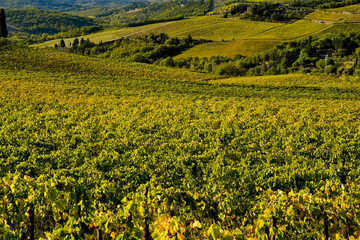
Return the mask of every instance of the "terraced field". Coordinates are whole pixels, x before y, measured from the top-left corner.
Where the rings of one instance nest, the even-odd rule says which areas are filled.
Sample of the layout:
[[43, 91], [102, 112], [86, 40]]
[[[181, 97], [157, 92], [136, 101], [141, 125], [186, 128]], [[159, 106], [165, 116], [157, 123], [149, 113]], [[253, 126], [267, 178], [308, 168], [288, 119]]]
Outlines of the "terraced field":
[[283, 41], [273, 40], [238, 40], [240, 41], [228, 42], [212, 42], [198, 45], [190, 49], [175, 57], [175, 59], [192, 57], [196, 56], [200, 58], [205, 57], [218, 56], [233, 57], [238, 54], [245, 56], [247, 56], [267, 50], [282, 42]]

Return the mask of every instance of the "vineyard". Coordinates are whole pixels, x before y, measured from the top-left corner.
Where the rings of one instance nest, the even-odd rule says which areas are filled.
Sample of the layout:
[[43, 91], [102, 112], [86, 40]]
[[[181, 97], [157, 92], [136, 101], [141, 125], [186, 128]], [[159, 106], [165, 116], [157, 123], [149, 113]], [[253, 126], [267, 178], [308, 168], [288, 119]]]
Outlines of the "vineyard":
[[173, 32], [169, 32], [170, 36], [185, 37], [190, 34], [193, 38], [198, 39], [202, 39], [218, 41], [225, 40], [231, 40], [235, 39], [237, 40], [263, 32], [270, 29], [278, 27], [284, 25], [280, 23], [272, 23], [262, 22], [250, 21], [235, 19], [223, 19], [221, 22], [207, 26], [197, 28], [196, 26], [191, 29], [183, 31], [180, 29]]
[[[217, 41], [239, 39], [249, 36], [277, 27], [284, 25], [280, 23], [274, 23], [258, 22], [242, 20], [238, 20], [219, 18], [219, 16], [208, 16], [204, 17], [200, 17], [172, 22], [152, 24], [138, 27], [133, 27], [109, 30], [84, 36], [82, 37], [85, 39], [89, 38], [91, 42], [99, 43], [100, 41], [105, 42], [112, 41], [124, 37], [133, 38], [138, 36], [147, 35], [151, 33], [158, 34], [165, 33], [172, 37], [178, 37], [182, 38], [186, 37], [190, 34], [195, 39], [204, 39]], [[37, 47], [45, 47], [43, 46], [53, 47], [55, 43], [59, 44], [60, 40], [55, 40], [35, 45]], [[65, 42], [72, 42], [74, 38], [70, 39], [66, 39]]]
[[359, 238], [359, 153], [360, 83], [354, 79], [337, 79], [327, 76], [294, 75], [246, 78], [217, 79], [210, 75], [135, 63], [122, 63], [46, 50], [21, 50], [1, 51], [0, 66], [0, 168], [0, 234], [2, 239], [19, 239], [21, 235], [33, 239], [95, 239], [97, 234], [107, 239], [352, 239]]
[[[113, 41], [125, 37], [133, 38], [139, 36], [146, 35], [152, 33], [156, 34], [167, 33], [181, 29], [185, 29], [189, 30], [193, 27], [200, 27], [206, 25], [212, 24], [222, 20], [217, 16], [211, 16], [207, 17], [200, 17], [192, 19], [188, 19], [179, 21], [162, 23], [151, 24], [142, 26], [135, 27], [131, 27], [116, 29], [111, 29], [107, 30], [97, 33], [83, 36], [84, 39], [89, 38], [93, 42], [97, 43], [101, 41], [104, 42]], [[53, 47], [55, 43], [59, 44], [60, 40], [54, 40], [43, 43], [35, 45], [33, 46], [39, 47], [43, 47], [47, 46], [49, 47]], [[74, 38], [70, 39], [65, 39], [73, 42]]]
[[165, 33], [170, 34], [173, 32], [180, 31], [185, 31], [183, 32], [189, 31], [194, 28], [204, 27], [219, 23], [219, 22], [223, 22], [223, 19], [219, 18], [219, 16], [209, 16], [205, 17], [201, 17], [190, 19], [183, 20], [164, 24], [153, 29], [147, 29], [149, 30], [143, 32], [135, 33], [134, 36], [139, 36], [148, 34], [152, 33], [157, 34]]
[[[120, 38], [130, 36], [137, 33], [148, 30], [150, 28], [156, 28], [159, 26], [163, 25], [165, 23], [158, 23], [156, 24], [152, 24], [143, 26], [127, 28], [113, 29], [109, 29], [99, 32], [83, 36], [81, 36], [85, 39], [89, 38], [89, 40], [95, 43], [113, 41]], [[57, 44], [61, 43], [59, 39], [55, 40], [53, 40], [38, 44], [32, 45], [34, 47], [44, 48], [45, 47], [52, 47], [56, 44]], [[75, 38], [68, 38], [70, 39], [64, 39], [68, 47], [69, 43], [74, 41]]]
[[186, 58], [192, 57], [196, 56], [200, 58], [205, 57], [209, 58], [213, 56], [218, 56], [233, 57], [238, 54], [245, 56], [248, 56], [270, 49], [276, 45], [281, 43], [281, 41], [273, 40], [238, 40], [240, 41], [213, 42], [201, 44], [187, 50], [180, 54], [175, 57], [175, 59]]
[[359, 12], [360, 10], [360, 4], [356, 4], [356, 5], [345, 6], [343, 7], [330, 9], [326, 9], [329, 11], [340, 12], [354, 12], [352, 13]]
[[321, 20], [326, 21], [334, 22], [338, 22], [342, 21], [347, 20], [348, 14], [338, 13], [338, 12], [320, 11], [318, 10], [306, 16], [307, 19]]
[[360, 23], [360, 14], [353, 14], [349, 15], [346, 19], [346, 22], [351, 22]]
[[[274, 23], [236, 19], [221, 18], [218, 16], [204, 16], [177, 21], [162, 23], [151, 24], [137, 27], [130, 27], [118, 29], [110, 29], [100, 32], [84, 36], [82, 37], [95, 43], [112, 41], [122, 38], [134, 38], [152, 33], [157, 34], [165, 33], [172, 37], [186, 38], [189, 34], [195, 39], [203, 39], [216, 42], [205, 43], [188, 50], [181, 54], [177, 58], [221, 56], [232, 57], [238, 54], [247, 56], [253, 54], [262, 52], [271, 48], [282, 41], [291, 40], [304, 37], [311, 35], [350, 30], [354, 30], [359, 26], [352, 24], [345, 23], [339, 24], [331, 24], [312, 22], [309, 18], [286, 24], [282, 23]], [[347, 15], [336, 13], [326, 12], [326, 14], [320, 14], [319, 20], [322, 16], [326, 16], [333, 21], [337, 21], [331, 14], [346, 16], [346, 22], [358, 22], [357, 18], [358, 14]], [[60, 40], [53, 40], [44, 43], [33, 45], [35, 47], [52, 47], [56, 44], [60, 44]], [[64, 39], [68, 47], [74, 39]], [[317, 16], [322, 11], [317, 11], [308, 16]]]
[[250, 37], [249, 39], [253, 38], [254, 39], [258, 39], [281, 40], [288, 40], [302, 37], [322, 31], [330, 27], [328, 24], [311, 22], [310, 20], [300, 20], [291, 24], [287, 24], [281, 27], [275, 28], [256, 35]]
[[331, 24], [333, 25], [329, 28], [327, 28], [321, 32], [320, 32], [314, 35], [320, 35], [330, 33], [334, 34], [335, 33], [350, 31], [356, 31], [360, 30], [360, 24], [358, 23], [347, 23], [343, 24]]

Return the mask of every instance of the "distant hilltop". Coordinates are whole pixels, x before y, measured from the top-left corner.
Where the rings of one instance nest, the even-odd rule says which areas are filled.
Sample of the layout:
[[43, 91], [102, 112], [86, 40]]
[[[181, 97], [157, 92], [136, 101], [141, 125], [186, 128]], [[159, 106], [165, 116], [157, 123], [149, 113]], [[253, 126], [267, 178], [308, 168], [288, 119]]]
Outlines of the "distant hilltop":
[[21, 0], [0, 0], [0, 8], [10, 9], [29, 8], [35, 8], [52, 10], [67, 11], [77, 10], [81, 9], [82, 10], [90, 8], [107, 6], [108, 7], [116, 7], [125, 5], [135, 1], [130, 0], [29, 0], [25, 1]]

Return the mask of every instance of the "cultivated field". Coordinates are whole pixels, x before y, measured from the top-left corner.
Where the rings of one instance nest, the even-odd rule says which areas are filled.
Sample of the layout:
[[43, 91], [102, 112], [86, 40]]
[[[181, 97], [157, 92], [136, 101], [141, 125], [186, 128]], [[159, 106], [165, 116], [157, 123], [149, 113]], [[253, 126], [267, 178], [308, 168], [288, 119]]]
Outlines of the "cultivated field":
[[323, 76], [295, 75], [214, 80], [214, 76], [177, 69], [169, 69], [143, 64], [123, 63], [51, 51], [22, 49], [1, 52], [0, 65], [0, 169], [0, 234], [6, 239], [18, 239], [22, 230], [33, 233], [35, 239], [93, 239], [100, 231], [108, 239], [142, 239], [151, 235], [153, 239], [165, 239], [174, 235], [179, 239], [237, 239], [286, 238], [290, 239], [353, 238], [360, 230], [357, 223], [360, 206], [359, 173], [360, 82]]
[[204, 26], [198, 27], [194, 26], [193, 28], [184, 30], [180, 29], [170, 32], [169, 31], [170, 36], [185, 37], [190, 34], [194, 38], [199, 39], [203, 39], [216, 41], [227, 40], [239, 40], [250, 36], [255, 35], [273, 28], [285, 25], [281, 23], [272, 23], [251, 21], [236, 19], [222, 19], [221, 21], [215, 24]]
[[342, 24], [336, 24], [330, 25], [332, 26], [328, 28], [323, 31], [318, 33], [318, 35], [326, 34], [327, 33], [331, 33], [335, 34], [341, 32], [352, 31], [356, 31], [360, 30], [360, 24], [358, 23], [346, 23]]
[[313, 34], [324, 30], [332, 26], [322, 23], [315, 23], [310, 20], [299, 20], [299, 21], [276, 28], [264, 32], [253, 36], [249, 37], [249, 39], [257, 39], [280, 40], [289, 40], [299, 38]]
[[201, 57], [222, 56], [229, 57], [233, 57], [238, 54], [245, 56], [247, 56], [261, 52], [270, 49], [276, 45], [281, 43], [283, 41], [271, 40], [241, 40], [237, 41], [217, 42], [206, 43], [198, 45], [176, 56], [175, 59], [180, 58], [197, 57], [201, 58]]
[[356, 4], [356, 5], [345, 6], [343, 7], [331, 9], [327, 9], [327, 11], [340, 12], [351, 12], [355, 13], [360, 11], [360, 4]]
[[[165, 33], [172, 37], [186, 38], [189, 34], [195, 39], [204, 39], [214, 41], [213, 43], [206, 43], [184, 52], [180, 57], [210, 57], [216, 55], [227, 56], [231, 57], [237, 54], [248, 55], [261, 52], [271, 48], [282, 41], [291, 40], [311, 35], [329, 31], [332, 29], [350, 29], [357, 26], [346, 24], [329, 24], [312, 22], [311, 20], [300, 20], [293, 23], [286, 24], [282, 23], [274, 23], [250, 21], [237, 19], [227, 19], [216, 16], [206, 16], [197, 18], [183, 20], [179, 21], [153, 24], [137, 27], [117, 29], [111, 29], [101, 32], [84, 36], [85, 39], [88, 38], [95, 43], [111, 41], [124, 37], [134, 38], [135, 37], [152, 33], [156, 34]], [[38, 47], [53, 47], [55, 43], [59, 44], [60, 40], [55, 40], [40, 44], [32, 45]], [[358, 15], [346, 15], [349, 20], [356, 22]], [[68, 46], [74, 40], [73, 39], [64, 39]]]
[[355, 23], [360, 23], [360, 14], [351, 14], [346, 18], [346, 22]]
[[[133, 34], [145, 31], [149, 29], [155, 28], [164, 24], [165, 23], [158, 23], [156, 24], [152, 24], [143, 26], [127, 28], [113, 29], [108, 29], [100, 32], [87, 35], [79, 37], [79, 38], [83, 38], [85, 39], [89, 38], [90, 40], [91, 41], [97, 44], [101, 41], [104, 42], [115, 41], [113, 40], [119, 39], [123, 37], [129, 37]], [[56, 44], [60, 44], [60, 39], [56, 40], [53, 40], [38, 44], [31, 45], [34, 47], [41, 47], [39, 48], [48, 47], [52, 47]], [[67, 46], [76, 38], [70, 38], [68, 39], [64, 39], [67, 45]]]
[[[235, 19], [225, 19], [218, 16], [208, 16], [191, 19], [181, 20], [180, 21], [154, 24], [144, 26], [118, 29], [112, 29], [97, 33], [83, 36], [84, 39], [88, 38], [93, 42], [97, 43], [101, 41], [103, 42], [112, 41], [123, 37], [127, 37], [131, 38], [152, 33], [156, 34], [165, 33], [172, 37], [178, 37], [182, 38], [186, 37], [190, 34], [195, 39], [203, 39], [216, 41], [227, 40], [240, 39], [277, 27], [285, 25], [281, 23], [274, 23], [258, 22]], [[55, 43], [59, 44], [60, 40], [54, 40], [32, 46], [41, 47], [47, 46], [53, 47]], [[68, 43], [72, 42], [74, 38], [64, 40]]]
[[347, 14], [345, 14], [337, 12], [322, 11], [318, 10], [319, 11], [316, 11], [307, 15], [306, 18], [309, 19], [324, 21], [329, 22], [338, 22], [348, 20], [346, 19], [350, 16]]

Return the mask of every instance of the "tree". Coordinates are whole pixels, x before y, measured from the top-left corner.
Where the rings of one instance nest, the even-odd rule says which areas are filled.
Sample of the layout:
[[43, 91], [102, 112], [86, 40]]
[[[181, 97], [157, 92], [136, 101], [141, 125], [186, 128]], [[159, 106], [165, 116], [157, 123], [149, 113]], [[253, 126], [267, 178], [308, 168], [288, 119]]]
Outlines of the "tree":
[[189, 35], [184, 39], [185, 43], [189, 44], [193, 42], [193, 40], [191, 36], [192, 35]]
[[66, 44], [65, 46], [65, 42], [62, 38], [60, 42], [60, 47], [63, 48], [65, 48]]
[[73, 48], [77, 48], [79, 45], [79, 39], [77, 38], [75, 38], [73, 42]]
[[0, 9], [0, 37], [6, 38], [8, 35], [7, 27], [6, 25], [6, 21], [5, 10], [4, 9]]

